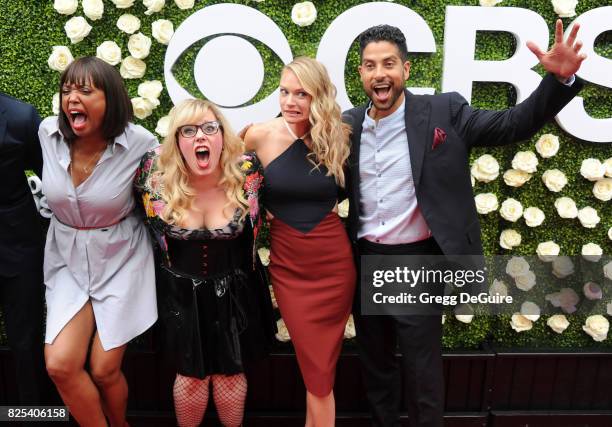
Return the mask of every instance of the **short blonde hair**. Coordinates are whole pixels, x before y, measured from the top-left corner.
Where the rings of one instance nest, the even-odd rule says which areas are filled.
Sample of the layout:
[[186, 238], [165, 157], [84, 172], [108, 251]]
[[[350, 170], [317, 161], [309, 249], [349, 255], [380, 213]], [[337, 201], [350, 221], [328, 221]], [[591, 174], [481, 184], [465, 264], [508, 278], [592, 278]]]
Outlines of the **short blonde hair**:
[[189, 180], [190, 173], [179, 147], [178, 142], [178, 129], [185, 124], [192, 124], [199, 119], [208, 111], [212, 112], [221, 126], [219, 131], [223, 134], [223, 147], [220, 159], [222, 174], [219, 184], [224, 188], [228, 202], [225, 207], [235, 207], [241, 210], [241, 219], [246, 216], [248, 204], [243, 194], [243, 187], [245, 178], [239, 167], [240, 156], [244, 150], [243, 142], [232, 130], [227, 120], [216, 106], [209, 101], [197, 99], [190, 99], [182, 102], [173, 108], [170, 113], [170, 121], [167, 135], [164, 139], [158, 165], [158, 182], [162, 184], [160, 190], [162, 197], [166, 202], [166, 206], [161, 216], [163, 220], [171, 224], [180, 225], [184, 219], [187, 210], [191, 208], [196, 192], [190, 187]]

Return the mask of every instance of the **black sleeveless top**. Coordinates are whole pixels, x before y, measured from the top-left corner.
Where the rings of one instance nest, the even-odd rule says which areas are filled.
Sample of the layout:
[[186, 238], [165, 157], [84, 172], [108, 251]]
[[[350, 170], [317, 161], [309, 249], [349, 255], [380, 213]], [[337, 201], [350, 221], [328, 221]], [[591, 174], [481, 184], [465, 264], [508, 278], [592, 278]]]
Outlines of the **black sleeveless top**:
[[307, 158], [310, 151], [302, 139], [297, 139], [281, 154], [270, 162], [264, 170], [263, 202], [265, 207], [277, 218], [301, 232], [306, 233], [313, 229], [333, 208], [338, 198], [338, 188], [333, 176], [326, 176], [327, 168], [321, 164], [317, 169]]

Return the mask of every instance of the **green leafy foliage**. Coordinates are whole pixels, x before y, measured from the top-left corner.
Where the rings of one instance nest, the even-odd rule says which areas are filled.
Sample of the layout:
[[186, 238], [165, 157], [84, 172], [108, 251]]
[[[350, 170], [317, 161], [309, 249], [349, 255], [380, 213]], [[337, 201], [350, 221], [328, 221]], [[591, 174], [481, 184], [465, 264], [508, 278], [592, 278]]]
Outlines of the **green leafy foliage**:
[[[538, 242], [553, 240], [560, 245], [564, 254], [580, 254], [582, 245], [591, 242], [599, 244], [607, 254], [612, 253], [612, 243], [607, 236], [607, 231], [612, 225], [612, 203], [596, 200], [592, 194], [592, 184], [579, 175], [580, 164], [583, 159], [593, 157], [604, 160], [612, 156], [612, 145], [591, 144], [575, 139], [560, 129], [556, 123], [550, 123], [532, 140], [509, 147], [473, 150], [471, 161], [486, 152], [494, 156], [500, 163], [501, 173], [510, 168], [511, 159], [518, 150], [532, 150], [539, 135], [550, 132], [560, 137], [561, 143], [559, 154], [549, 159], [541, 159], [537, 172], [523, 187], [513, 188], [505, 185], [501, 177], [488, 184], [476, 183], [474, 193], [494, 192], [500, 203], [508, 197], [517, 198], [525, 207], [536, 206], [545, 211], [546, 219], [542, 226], [531, 229], [521, 220], [513, 224], [506, 222], [495, 212], [481, 217], [485, 254], [512, 254], [533, 255]], [[181, 10], [170, 0], [161, 12], [146, 16], [141, 0], [125, 11], [118, 9], [109, 1], [105, 1], [104, 17], [91, 23], [93, 30], [81, 43], [72, 45], [64, 32], [63, 25], [70, 18], [56, 13], [51, 0], [0, 0], [0, 38], [2, 45], [0, 52], [0, 90], [35, 105], [43, 117], [52, 114], [51, 100], [58, 87], [59, 74], [46, 65], [53, 45], [68, 45], [74, 56], [95, 55], [97, 46], [106, 40], [114, 40], [122, 49], [123, 57], [128, 55], [127, 44], [129, 36], [116, 27], [117, 18], [126, 12], [136, 15], [142, 22], [140, 31], [151, 38], [151, 23], [162, 18], [172, 20], [176, 29], [184, 19], [199, 9], [223, 1], [197, 1], [193, 10]], [[545, 325], [545, 319], [538, 320], [531, 331], [518, 334], [509, 328], [509, 318], [476, 317], [471, 324], [465, 325], [448, 316], [444, 328], [444, 345], [448, 348], [475, 348], [488, 337], [505, 346], [532, 346], [542, 344], [552, 347], [579, 347], [596, 345], [580, 328], [584, 319], [570, 317], [571, 327], [564, 333], [558, 336]], [[291, 22], [291, 8], [295, 1], [282, 0], [257, 2], [245, 0], [224, 2], [242, 4], [258, 9], [272, 19], [285, 34], [294, 55], [315, 55], [319, 41], [333, 19], [343, 11], [364, 2], [355, 0], [314, 1], [319, 17], [310, 27], [299, 27]], [[394, 2], [409, 7], [425, 19], [433, 33], [436, 43], [436, 53], [411, 55], [412, 67], [408, 86], [440, 88], [444, 50], [445, 5], [478, 5], [478, 1], [398, 0]], [[504, 32], [482, 32], [477, 35], [476, 58], [484, 60], [500, 60], [510, 57], [516, 47], [515, 39]], [[478, 107], [500, 109], [513, 105], [515, 98], [512, 87], [501, 83], [476, 83], [474, 87], [472, 104]], [[559, 218], [553, 206], [554, 200], [561, 196], [573, 197], [579, 208], [589, 205], [598, 210], [602, 222], [594, 229], [583, 228], [578, 221]], [[594, 118], [612, 118], [612, 90], [588, 84], [582, 92], [586, 109]], [[163, 80], [163, 67], [165, 47], [153, 39], [150, 56], [146, 58], [147, 70], [143, 80], [125, 80], [130, 96], [136, 97], [138, 84], [145, 80]], [[263, 98], [277, 87], [282, 63], [269, 48], [256, 42], [256, 46], [263, 56], [266, 72], [263, 86], [253, 102]], [[354, 44], [348, 53], [345, 74], [347, 91], [352, 102], [357, 105], [366, 101], [357, 72], [359, 61], [358, 47]], [[173, 70], [178, 79], [192, 94], [201, 96], [195, 84], [192, 64], [201, 42], [183, 55]], [[514, 6], [534, 10], [546, 20], [552, 35], [556, 16], [549, 0], [506, 0], [498, 6]], [[561, 193], [552, 193], [545, 188], [541, 180], [542, 172], [556, 167], [566, 173], [569, 183]], [[511, 252], [501, 249], [498, 242], [500, 232], [506, 228], [515, 228], [523, 237], [523, 243]], [[167, 114], [172, 104], [165, 91], [160, 98], [161, 104], [149, 118], [137, 122], [153, 131], [159, 118]], [[597, 54], [612, 59], [612, 31], [598, 36], [595, 48]], [[588, 10], [609, 5], [609, 0], [581, 0], [577, 7], [578, 15]], [[73, 16], [83, 16], [82, 4]], [[563, 19], [565, 27], [571, 19]], [[610, 345], [610, 338], [602, 345]]]

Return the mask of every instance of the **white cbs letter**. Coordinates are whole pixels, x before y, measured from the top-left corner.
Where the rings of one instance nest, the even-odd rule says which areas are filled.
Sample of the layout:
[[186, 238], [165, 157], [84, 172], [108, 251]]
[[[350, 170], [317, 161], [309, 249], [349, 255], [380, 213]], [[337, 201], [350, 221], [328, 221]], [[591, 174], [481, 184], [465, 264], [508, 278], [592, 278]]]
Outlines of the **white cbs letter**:
[[[421, 16], [407, 7], [391, 3], [371, 2], [350, 8], [338, 16], [330, 25], [322, 37], [317, 52], [317, 59], [327, 67], [330, 77], [337, 89], [336, 99], [343, 111], [352, 107], [346, 89], [344, 76], [346, 60], [349, 49], [354, 41], [361, 32], [373, 26], [386, 24], [398, 27], [405, 35], [409, 52], [436, 52], [435, 40], [430, 28]], [[434, 94], [435, 88], [407, 88], [414, 93], [425, 94], [423, 93]], [[358, 70], [351, 70], [352, 73]]]
[[[472, 90], [472, 82], [509, 82], [515, 87], [517, 94], [517, 104], [529, 96], [541, 81], [541, 77], [531, 69], [539, 61], [526, 46], [526, 41], [531, 40], [544, 50], [548, 47], [548, 29], [542, 17], [535, 12], [525, 9], [509, 7], [493, 7], [447, 6], [444, 41], [444, 60], [442, 86], [442, 92], [457, 91], [470, 102]], [[476, 32], [480, 31], [502, 31], [512, 33], [516, 40], [517, 50], [511, 58], [500, 61], [480, 61], [474, 59], [475, 53]]]
[[[601, 33], [612, 30], [612, 6], [606, 6], [590, 10], [580, 16], [573, 22], [572, 26], [576, 23], [580, 23], [581, 27], [578, 34], [578, 39], [583, 41], [584, 45], [582, 52], [587, 54], [587, 58], [582, 64], [578, 76], [588, 81], [612, 89], [612, 60], [598, 55], [594, 52], [594, 42]], [[564, 130], [576, 137], [585, 140], [595, 142], [612, 142], [612, 118], [598, 119], [590, 117], [585, 111], [582, 97], [576, 97], [557, 116], [558, 123]], [[567, 29], [566, 34], [571, 31], [571, 27]]]

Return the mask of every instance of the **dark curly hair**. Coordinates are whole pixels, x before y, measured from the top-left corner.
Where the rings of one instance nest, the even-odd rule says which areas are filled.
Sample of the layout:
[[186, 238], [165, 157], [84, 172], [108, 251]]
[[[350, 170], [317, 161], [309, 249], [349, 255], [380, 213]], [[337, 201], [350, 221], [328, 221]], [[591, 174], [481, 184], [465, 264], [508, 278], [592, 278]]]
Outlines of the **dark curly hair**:
[[400, 59], [404, 62], [407, 60], [408, 54], [405, 36], [404, 35], [401, 30], [396, 27], [388, 25], [379, 25], [368, 28], [358, 36], [360, 59], [363, 60], [363, 52], [368, 43], [384, 41], [394, 44], [398, 49], [400, 55]]

